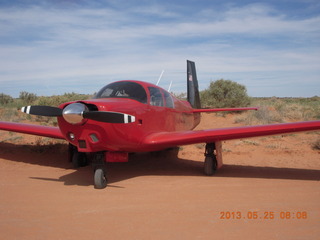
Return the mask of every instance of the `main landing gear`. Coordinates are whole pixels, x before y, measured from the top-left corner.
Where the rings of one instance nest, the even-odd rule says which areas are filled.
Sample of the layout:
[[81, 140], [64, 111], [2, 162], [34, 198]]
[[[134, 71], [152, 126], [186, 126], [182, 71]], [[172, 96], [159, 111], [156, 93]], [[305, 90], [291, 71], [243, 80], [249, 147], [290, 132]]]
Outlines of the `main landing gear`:
[[87, 155], [85, 154], [87, 153], [79, 152], [77, 148], [78, 147], [72, 146], [74, 145], [69, 144], [68, 154], [68, 158], [71, 163], [72, 161], [73, 168], [78, 169], [76, 168], [83, 167], [84, 167], [88, 165], [89, 164], [89, 160]]
[[211, 176], [216, 172], [218, 165], [217, 158], [215, 152], [216, 148], [216, 144], [214, 143], [207, 143], [205, 148], [205, 152], [204, 171], [205, 175], [210, 176]]

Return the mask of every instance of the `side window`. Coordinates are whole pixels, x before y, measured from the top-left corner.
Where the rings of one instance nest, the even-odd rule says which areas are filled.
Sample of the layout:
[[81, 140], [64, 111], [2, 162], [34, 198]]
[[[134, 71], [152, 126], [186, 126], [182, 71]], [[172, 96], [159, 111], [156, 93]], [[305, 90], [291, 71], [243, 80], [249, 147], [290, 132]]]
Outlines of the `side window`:
[[150, 95], [150, 105], [157, 106], [164, 106], [164, 103], [162, 95], [160, 91], [160, 89], [152, 87], [147, 88], [149, 89]]
[[165, 99], [166, 107], [173, 108], [174, 108], [174, 105], [172, 97], [168, 92], [164, 91], [164, 95]]

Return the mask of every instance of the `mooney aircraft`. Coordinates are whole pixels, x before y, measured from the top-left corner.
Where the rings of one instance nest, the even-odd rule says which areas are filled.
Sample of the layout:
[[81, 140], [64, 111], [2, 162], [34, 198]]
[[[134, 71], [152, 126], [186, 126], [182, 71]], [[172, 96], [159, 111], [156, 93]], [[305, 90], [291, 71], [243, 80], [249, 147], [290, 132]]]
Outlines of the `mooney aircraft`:
[[53, 127], [19, 123], [0, 122], [0, 129], [10, 131], [67, 140], [69, 144], [69, 159], [75, 167], [84, 166], [91, 160], [94, 171], [94, 187], [100, 189], [107, 187], [107, 179], [106, 162], [128, 162], [128, 153], [157, 151], [182, 145], [206, 143], [204, 165], [204, 171], [206, 175], [213, 175], [217, 169], [222, 168], [222, 141], [234, 139], [254, 137], [294, 132], [316, 130], [320, 129], [320, 121], [314, 121], [278, 124], [202, 130], [193, 130], [200, 122], [200, 112], [255, 110], [258, 108], [245, 108], [201, 109], [195, 63], [187, 60], [187, 101], [179, 100], [165, 90], [153, 84], [145, 82], [128, 80], [111, 83], [102, 88], [93, 99], [63, 103], [59, 107], [45, 106], [27, 106], [20, 109], [24, 113], [43, 116], [58, 117], [58, 127]]

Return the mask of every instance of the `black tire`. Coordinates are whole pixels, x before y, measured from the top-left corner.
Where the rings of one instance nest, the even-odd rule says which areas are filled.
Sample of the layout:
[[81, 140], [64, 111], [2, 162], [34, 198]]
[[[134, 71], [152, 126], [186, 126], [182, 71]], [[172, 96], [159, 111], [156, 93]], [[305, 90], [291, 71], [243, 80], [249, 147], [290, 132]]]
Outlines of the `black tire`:
[[88, 165], [88, 162], [86, 154], [81, 152], [75, 151], [74, 150], [72, 157], [72, 163], [74, 168], [76, 169], [80, 167], [83, 167]]
[[204, 167], [204, 171], [205, 175], [210, 176], [211, 176], [216, 172], [217, 168], [217, 161], [215, 156], [208, 156], [205, 158]]
[[104, 189], [107, 185], [107, 179], [106, 174], [104, 170], [100, 168], [99, 168], [95, 170], [94, 177], [94, 187], [97, 189]]
[[68, 148], [68, 161], [71, 162], [72, 162], [72, 159], [75, 151], [77, 151], [76, 147], [69, 143]]

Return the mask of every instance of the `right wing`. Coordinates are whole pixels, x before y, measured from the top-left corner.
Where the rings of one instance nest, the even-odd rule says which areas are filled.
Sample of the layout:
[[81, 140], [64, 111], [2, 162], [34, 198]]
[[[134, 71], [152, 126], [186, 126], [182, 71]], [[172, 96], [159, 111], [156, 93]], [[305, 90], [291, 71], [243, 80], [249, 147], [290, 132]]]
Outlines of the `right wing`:
[[62, 134], [59, 128], [57, 127], [53, 127], [45, 126], [30, 124], [19, 123], [5, 122], [1, 122], [0, 120], [0, 130], [4, 130], [22, 133], [47, 137], [53, 138], [64, 139], [65, 139]]
[[148, 136], [144, 139], [143, 144], [151, 148], [168, 148], [181, 145], [185, 145], [201, 143], [207, 143], [219, 141], [263, 136], [281, 134], [296, 132], [318, 130], [320, 129], [320, 121], [308, 121], [307, 122], [303, 122], [287, 123], [279, 124], [261, 125], [240, 127], [226, 128], [214, 129], [202, 130], [190, 131], [170, 132], [166, 132], [154, 133]]

